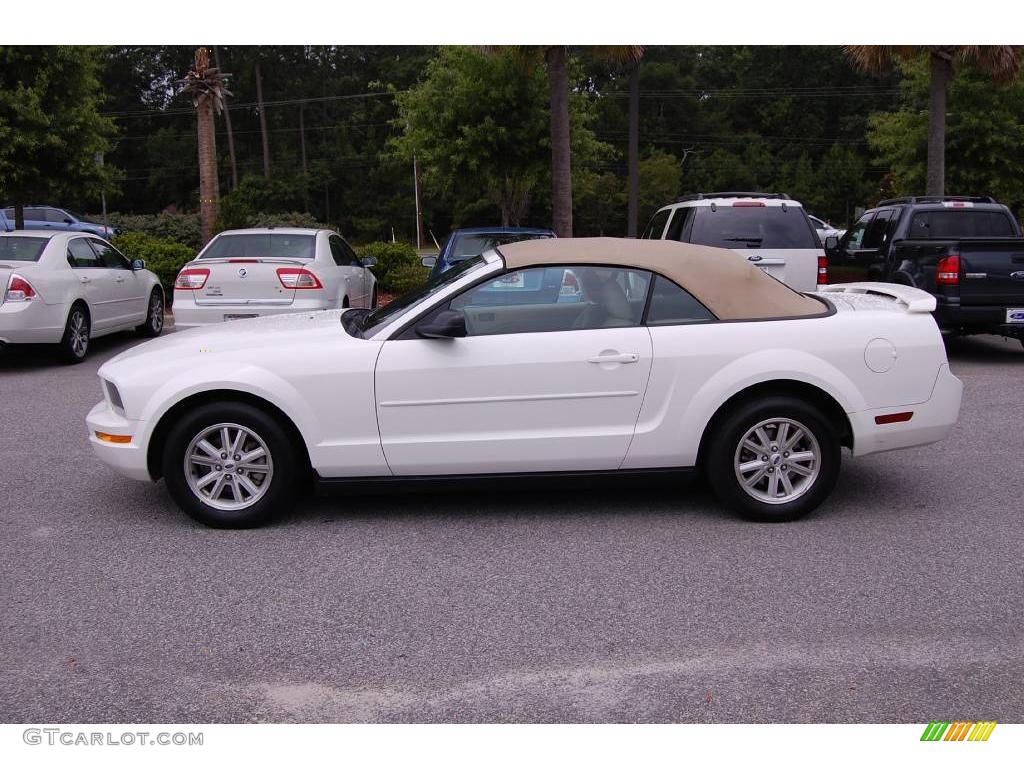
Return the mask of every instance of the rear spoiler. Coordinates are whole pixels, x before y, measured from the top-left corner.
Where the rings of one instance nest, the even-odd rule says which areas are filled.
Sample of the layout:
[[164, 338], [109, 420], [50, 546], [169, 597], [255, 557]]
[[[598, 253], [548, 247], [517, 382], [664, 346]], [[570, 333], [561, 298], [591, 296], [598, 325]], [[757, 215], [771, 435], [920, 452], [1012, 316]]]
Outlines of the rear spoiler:
[[297, 257], [239, 257], [233, 257], [194, 259], [190, 262], [191, 266], [206, 264], [241, 263], [259, 263], [282, 264], [305, 264], [315, 259], [312, 256], [307, 258]]
[[877, 294], [890, 297], [905, 305], [908, 313], [929, 313], [934, 311], [936, 307], [936, 300], [934, 296], [918, 288], [892, 283], [870, 282], [859, 282], [818, 286], [818, 293], [825, 293]]

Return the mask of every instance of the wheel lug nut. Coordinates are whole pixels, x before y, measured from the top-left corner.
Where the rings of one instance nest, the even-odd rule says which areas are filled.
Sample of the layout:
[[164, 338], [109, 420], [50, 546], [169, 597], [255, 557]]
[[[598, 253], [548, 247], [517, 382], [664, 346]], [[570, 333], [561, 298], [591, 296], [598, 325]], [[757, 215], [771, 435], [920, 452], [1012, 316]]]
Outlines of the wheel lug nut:
[[783, 455], [784, 458], [788, 458], [789, 457], [789, 453], [788, 452], [784, 452]]
[[239, 461], [240, 460], [240, 456], [239, 454], [235, 454], [233, 457], [233, 458], [235, 461]]
[[787, 465], [783, 464], [781, 467], [782, 470], [786, 470], [788, 469]]
[[218, 464], [219, 465], [215, 465], [215, 470], [218, 471], [222, 471], [222, 466]]
[[764, 455], [761, 457], [762, 461], [766, 461], [768, 460], [768, 456], [766, 455]]
[[222, 460], [225, 459], [227, 459], [227, 453], [221, 453], [220, 456]]
[[769, 467], [767, 470], [768, 473], [773, 473], [773, 468]]

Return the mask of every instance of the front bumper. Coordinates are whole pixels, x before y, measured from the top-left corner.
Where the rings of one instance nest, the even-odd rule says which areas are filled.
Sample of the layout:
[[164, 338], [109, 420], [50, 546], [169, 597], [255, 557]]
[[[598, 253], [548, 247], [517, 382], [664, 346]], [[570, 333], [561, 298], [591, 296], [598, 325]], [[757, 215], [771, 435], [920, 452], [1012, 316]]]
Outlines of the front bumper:
[[37, 297], [31, 301], [19, 302], [3, 302], [0, 306], [0, 344], [52, 344], [59, 343], [63, 335], [66, 322], [67, 308], [62, 304], [46, 304]]
[[[89, 434], [89, 440], [97, 457], [103, 462], [130, 479], [152, 481], [148, 468], [147, 451], [138, 441], [146, 423], [128, 419], [115, 412], [106, 400], [97, 404], [89, 413], [86, 418]], [[97, 432], [116, 435], [130, 435], [133, 439], [128, 443], [111, 443], [97, 438]]]
[[[853, 431], [853, 454], [857, 456], [903, 448], [926, 445], [944, 439], [950, 432], [958, 420], [963, 388], [962, 382], [951, 373], [948, 364], [943, 364], [938, 371], [930, 398], [921, 403], [894, 406], [851, 413], [847, 414]], [[909, 421], [877, 425], [875, 417], [908, 411], [914, 413]]]

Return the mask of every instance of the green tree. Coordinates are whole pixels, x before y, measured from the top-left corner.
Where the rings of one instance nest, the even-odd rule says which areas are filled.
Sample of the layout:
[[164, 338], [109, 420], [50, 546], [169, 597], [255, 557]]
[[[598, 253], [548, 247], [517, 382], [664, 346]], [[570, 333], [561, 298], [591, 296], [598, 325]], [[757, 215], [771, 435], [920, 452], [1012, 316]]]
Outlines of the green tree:
[[846, 51], [856, 66], [867, 73], [880, 74], [892, 68], [896, 62], [924, 59], [928, 62], [929, 84], [927, 138], [927, 169], [925, 191], [927, 195], [943, 195], [945, 190], [946, 129], [948, 94], [956, 63], [970, 63], [994, 81], [1012, 80], [1019, 73], [1022, 63], [1021, 50], [1016, 46], [847, 46]]
[[422, 83], [397, 97], [399, 116], [396, 122], [404, 131], [395, 143], [398, 154], [405, 159], [416, 155], [423, 170], [423, 185], [450, 197], [457, 207], [471, 207], [484, 197], [496, 206], [505, 225], [518, 225], [525, 220], [535, 188], [546, 172], [547, 116], [544, 107], [544, 78], [538, 71], [524, 78], [510, 53], [490, 57], [468, 47], [446, 47], [428, 64]]
[[98, 110], [102, 97], [96, 48], [77, 46], [36, 47], [32, 46], [1, 46], [0, 51], [0, 196], [15, 207], [16, 228], [24, 227], [23, 208], [28, 203], [60, 203], [68, 199], [94, 198], [110, 187], [115, 170], [108, 165], [98, 166], [96, 156], [110, 150], [110, 139], [116, 132], [112, 121], [100, 115]]
[[[949, 189], [958, 194], [991, 195], [1015, 209], [1024, 208], [1024, 82], [1017, 80], [1001, 85], [993, 85], [989, 73], [968, 64], [957, 69], [949, 88], [946, 134], [949, 162], [946, 171]], [[925, 61], [918, 60], [899, 65], [904, 74], [901, 104], [897, 111], [874, 113], [870, 118], [869, 143], [880, 164], [892, 170], [892, 193], [913, 195], [926, 185], [928, 121], [925, 108], [929, 100], [929, 73]]]

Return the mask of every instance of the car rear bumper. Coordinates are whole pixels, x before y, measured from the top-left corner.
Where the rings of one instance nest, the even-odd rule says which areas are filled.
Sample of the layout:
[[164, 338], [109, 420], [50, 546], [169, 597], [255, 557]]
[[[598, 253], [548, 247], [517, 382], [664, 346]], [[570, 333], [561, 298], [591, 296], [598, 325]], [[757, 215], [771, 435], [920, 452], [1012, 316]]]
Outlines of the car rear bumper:
[[[943, 364], [938, 371], [930, 398], [920, 403], [867, 410], [848, 414], [853, 432], [853, 454], [857, 456], [897, 449], [924, 445], [936, 442], [945, 438], [957, 422], [961, 403], [963, 383], [951, 373], [948, 364]], [[875, 418], [908, 412], [913, 414], [908, 421], [878, 424]]]
[[[144, 422], [130, 420], [116, 413], [105, 400], [97, 404], [86, 417], [90, 443], [97, 457], [103, 462], [121, 474], [132, 479], [149, 481], [153, 479], [149, 474], [146, 449], [138, 443]], [[113, 443], [98, 438], [97, 433], [124, 436], [131, 436], [131, 443]]]
[[1006, 322], [1008, 308], [1024, 308], [1024, 298], [1019, 302], [1012, 304], [984, 305], [961, 305], [958, 298], [955, 303], [942, 297], [937, 297], [938, 302], [934, 315], [940, 328], [968, 333], [992, 333], [1021, 338], [1024, 337], [1024, 323], [1016, 324]]
[[5, 302], [0, 305], [0, 344], [53, 344], [61, 341], [66, 323], [67, 308], [62, 304], [46, 304], [37, 298], [30, 301], [20, 302]]
[[297, 299], [288, 305], [247, 304], [243, 303], [231, 304], [199, 305], [190, 297], [183, 299], [180, 292], [176, 294], [172, 309], [175, 328], [184, 329], [220, 323], [225, 321], [225, 315], [239, 315], [257, 317], [325, 310], [335, 308], [331, 302], [325, 299]]

